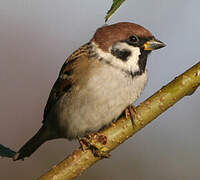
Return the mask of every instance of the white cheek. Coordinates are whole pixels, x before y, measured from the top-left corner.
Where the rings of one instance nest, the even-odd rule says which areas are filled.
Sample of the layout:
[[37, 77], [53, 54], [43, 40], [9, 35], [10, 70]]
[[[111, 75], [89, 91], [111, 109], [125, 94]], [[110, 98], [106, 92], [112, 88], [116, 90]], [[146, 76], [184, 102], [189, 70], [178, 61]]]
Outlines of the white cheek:
[[123, 42], [119, 42], [115, 44], [115, 48], [120, 49], [129, 49], [127, 50], [131, 51], [131, 55], [126, 62], [122, 61], [122, 60], [117, 58], [111, 54], [111, 48], [109, 49], [109, 53], [107, 52], [102, 51], [99, 47], [98, 49], [98, 45], [93, 42], [92, 44], [93, 46], [93, 51], [101, 58], [108, 63], [111, 64], [117, 68], [122, 69], [126, 71], [135, 72], [139, 70], [138, 60], [139, 60], [140, 51], [139, 47], [134, 47], [127, 44]]
[[130, 71], [135, 72], [139, 70], [138, 62], [139, 58], [140, 53], [141, 55], [140, 49], [139, 47], [135, 47], [131, 46], [126, 43], [122, 42], [119, 42], [115, 44], [115, 48], [122, 50], [125, 49], [129, 50], [131, 53], [131, 55], [126, 62], [123, 62], [121, 61], [125, 66], [129, 68]]

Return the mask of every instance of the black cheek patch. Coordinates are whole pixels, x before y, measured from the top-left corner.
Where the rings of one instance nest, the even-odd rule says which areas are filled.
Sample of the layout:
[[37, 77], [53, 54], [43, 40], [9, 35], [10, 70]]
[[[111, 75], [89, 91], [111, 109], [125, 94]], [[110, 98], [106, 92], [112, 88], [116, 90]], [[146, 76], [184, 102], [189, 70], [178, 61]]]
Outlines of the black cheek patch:
[[111, 52], [112, 54], [113, 55], [117, 58], [123, 61], [127, 61], [129, 56], [131, 55], [131, 51], [130, 51], [126, 49], [120, 50], [116, 48], [112, 48]]

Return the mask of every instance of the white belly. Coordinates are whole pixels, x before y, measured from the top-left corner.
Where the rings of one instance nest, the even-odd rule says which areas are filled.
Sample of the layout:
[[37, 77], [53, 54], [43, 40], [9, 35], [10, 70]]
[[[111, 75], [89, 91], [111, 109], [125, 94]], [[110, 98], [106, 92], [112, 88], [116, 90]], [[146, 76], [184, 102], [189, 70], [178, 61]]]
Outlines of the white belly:
[[78, 91], [74, 93], [76, 95], [71, 96], [67, 94], [62, 97], [60, 101], [58, 101], [57, 108], [59, 108], [59, 112], [57, 116], [57, 121], [60, 127], [66, 131], [64, 136], [70, 139], [74, 138], [78, 136], [85, 136], [88, 132], [97, 131], [102, 127], [108, 124], [113, 120], [119, 117], [119, 116], [126, 107], [134, 102], [140, 95], [146, 83], [147, 79], [147, 72], [143, 73], [141, 76], [137, 76], [134, 78], [117, 69], [113, 68], [112, 66], [104, 65], [104, 67], [97, 69], [87, 83], [85, 83], [83, 88]]

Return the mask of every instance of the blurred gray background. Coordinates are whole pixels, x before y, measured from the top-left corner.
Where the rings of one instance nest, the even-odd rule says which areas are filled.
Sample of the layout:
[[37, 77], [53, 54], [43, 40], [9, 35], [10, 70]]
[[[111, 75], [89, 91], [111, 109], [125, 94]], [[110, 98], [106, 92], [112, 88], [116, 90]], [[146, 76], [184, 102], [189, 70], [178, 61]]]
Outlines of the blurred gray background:
[[[51, 88], [66, 57], [83, 44], [90, 40], [96, 29], [104, 24], [104, 15], [111, 5], [112, 1], [100, 0], [20, 0], [16, 1], [8, 0], [0, 0], [0, 120], [0, 143], [17, 150], [38, 130], [41, 125], [43, 110]], [[200, 89], [194, 95], [183, 99], [154, 121], [111, 153], [111, 158], [97, 163], [77, 179], [84, 180], [97, 180], [124, 179], [147, 180], [195, 180], [200, 179], [200, 124], [199, 97]], [[148, 84], [137, 104], [151, 95], [157, 90], [190, 67], [198, 62], [200, 57], [199, 41], [200, 27], [200, 1], [194, 0], [178, 0], [174, 1], [154, 0], [127, 0], [107, 24], [123, 21], [128, 21], [138, 23], [149, 29], [159, 39], [166, 43], [167, 47], [152, 53], [148, 60], [149, 80]], [[66, 140], [55, 140], [45, 144], [29, 158], [24, 161], [13, 162], [7, 158], [0, 159], [0, 180], [19, 180], [35, 179], [44, 173], [55, 164], [63, 159], [79, 146], [76, 141], [70, 142]]]

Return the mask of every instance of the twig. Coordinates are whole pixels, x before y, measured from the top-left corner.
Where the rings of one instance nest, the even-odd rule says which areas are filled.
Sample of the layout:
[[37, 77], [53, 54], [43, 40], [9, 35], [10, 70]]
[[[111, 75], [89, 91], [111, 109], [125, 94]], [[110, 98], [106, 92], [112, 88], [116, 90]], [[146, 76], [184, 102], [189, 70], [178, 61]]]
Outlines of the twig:
[[[126, 119], [125, 117], [121, 117], [118, 121], [111, 126], [104, 130], [99, 133], [108, 138], [105, 145], [98, 141], [96, 143], [94, 135], [93, 137], [92, 135], [90, 141], [94, 141], [95, 145], [102, 149], [103, 151], [108, 152], [114, 149], [126, 140], [153, 120], [186, 95], [191, 94], [200, 84], [200, 61], [197, 64], [175, 79], [152, 96], [142, 103], [136, 108], [136, 114], [133, 127], [131, 119]], [[94, 157], [93, 153], [89, 150], [82, 151], [81, 149], [77, 149], [73, 154], [68, 157], [59, 164], [54, 166], [51, 170], [41, 177], [40, 176], [39, 180], [70, 180], [81, 174], [84, 171], [91, 166], [101, 158], [97, 157]]]

